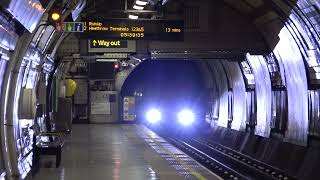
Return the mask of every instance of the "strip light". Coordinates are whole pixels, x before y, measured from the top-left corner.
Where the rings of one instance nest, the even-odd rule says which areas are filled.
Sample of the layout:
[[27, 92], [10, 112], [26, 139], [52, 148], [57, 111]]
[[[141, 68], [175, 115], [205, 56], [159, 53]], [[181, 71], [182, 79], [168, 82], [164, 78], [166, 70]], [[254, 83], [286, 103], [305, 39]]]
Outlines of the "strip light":
[[136, 0], [136, 4], [142, 6], [144, 6], [148, 4], [148, 2], [139, 0]]
[[116, 62], [119, 60], [117, 59], [96, 59], [97, 62]]
[[145, 8], [142, 6], [135, 5], [134, 4], [133, 9], [139, 10], [143, 10]]
[[130, 13], [129, 18], [132, 19], [138, 19], [140, 17], [136, 15], [131, 15]]

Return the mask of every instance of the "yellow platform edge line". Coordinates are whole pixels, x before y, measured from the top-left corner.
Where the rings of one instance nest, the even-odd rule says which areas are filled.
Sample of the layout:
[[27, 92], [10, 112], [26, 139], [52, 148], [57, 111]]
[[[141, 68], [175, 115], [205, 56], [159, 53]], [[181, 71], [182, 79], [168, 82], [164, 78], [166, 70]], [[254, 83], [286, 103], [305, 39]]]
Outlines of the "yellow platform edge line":
[[151, 139], [153, 139], [154, 142], [163, 150], [179, 163], [184, 169], [188, 170], [190, 174], [191, 174], [199, 180], [207, 180], [207, 178], [202, 175], [187, 164], [180, 159], [174, 154], [167, 149], [159, 142], [155, 140], [156, 139], [151, 136], [152, 135], [147, 134], [142, 131], [143, 133]]

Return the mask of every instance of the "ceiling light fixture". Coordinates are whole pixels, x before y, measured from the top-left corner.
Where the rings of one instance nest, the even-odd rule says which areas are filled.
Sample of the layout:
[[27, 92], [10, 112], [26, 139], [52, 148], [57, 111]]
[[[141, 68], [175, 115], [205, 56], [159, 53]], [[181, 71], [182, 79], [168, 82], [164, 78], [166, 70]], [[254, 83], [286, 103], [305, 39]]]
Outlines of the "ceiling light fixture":
[[140, 17], [136, 15], [131, 15], [130, 13], [129, 18], [132, 19], [138, 19]]
[[148, 4], [148, 2], [146, 1], [136, 0], [136, 4], [142, 6], [144, 6]]
[[143, 10], [145, 8], [142, 6], [135, 5], [134, 4], [133, 9], [139, 10]]
[[58, 21], [61, 17], [60, 13], [56, 12], [53, 12], [51, 15], [52, 20], [54, 21]]
[[96, 59], [97, 62], [116, 62], [119, 60], [117, 59]]

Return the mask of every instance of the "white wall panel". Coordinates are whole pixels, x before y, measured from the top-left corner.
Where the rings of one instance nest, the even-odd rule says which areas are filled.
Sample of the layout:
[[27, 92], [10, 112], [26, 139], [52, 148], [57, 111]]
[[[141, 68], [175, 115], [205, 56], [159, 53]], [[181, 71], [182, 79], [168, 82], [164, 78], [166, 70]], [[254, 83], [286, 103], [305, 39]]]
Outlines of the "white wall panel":
[[226, 69], [229, 74], [230, 80], [230, 85], [232, 86], [233, 100], [233, 118], [231, 126], [231, 129], [244, 131], [246, 127], [246, 90], [244, 81], [242, 73], [239, 65], [238, 62], [223, 61], [223, 63]]
[[287, 28], [283, 28], [279, 34], [280, 40], [274, 51], [275, 54], [279, 62], [283, 64], [284, 70], [283, 72], [285, 77], [288, 97], [288, 125], [287, 130], [285, 136], [286, 141], [301, 145], [307, 145], [308, 129], [308, 86], [305, 67], [303, 59], [298, 46]]
[[210, 61], [210, 65], [214, 73], [215, 81], [218, 87], [218, 92], [219, 92], [218, 96], [215, 97], [218, 98], [219, 98], [219, 114], [218, 121], [217, 125], [224, 127], [227, 127], [228, 125], [228, 82], [225, 71], [224, 72], [222, 64], [218, 61], [213, 59], [211, 63]]
[[267, 64], [263, 56], [262, 55], [258, 55], [252, 56], [254, 55], [247, 54], [247, 59], [250, 64], [252, 68], [255, 79], [255, 90], [256, 94], [257, 112], [257, 124], [255, 130], [255, 134], [258, 135], [265, 137], [269, 137], [270, 135], [271, 127], [270, 129], [271, 117], [272, 93], [271, 90], [271, 81], [268, 68], [267, 69]]

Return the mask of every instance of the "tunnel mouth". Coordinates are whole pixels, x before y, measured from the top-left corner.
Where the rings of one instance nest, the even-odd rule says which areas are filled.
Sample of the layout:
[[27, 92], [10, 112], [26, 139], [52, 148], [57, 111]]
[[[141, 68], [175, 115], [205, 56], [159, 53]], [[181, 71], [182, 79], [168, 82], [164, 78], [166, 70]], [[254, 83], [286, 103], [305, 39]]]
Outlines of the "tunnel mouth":
[[[197, 60], [164, 60], [158, 59], [160, 60], [147, 60], [138, 65], [132, 72], [126, 80], [121, 90], [120, 97], [129, 96], [135, 96], [137, 105], [137, 121], [139, 122], [156, 125], [157, 124], [167, 125], [172, 128], [175, 126], [186, 127], [191, 126], [200, 122], [204, 121], [206, 93], [202, 91], [205, 90], [203, 77], [201, 75], [200, 70], [196, 64]], [[147, 121], [146, 117], [146, 113], [152, 109], [161, 112], [161, 119], [154, 124]], [[188, 118], [190, 124], [186, 123], [182, 120], [179, 123], [179, 112], [186, 111], [194, 116], [191, 120]]]

